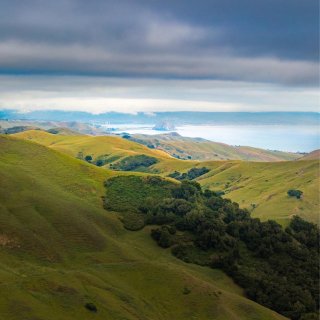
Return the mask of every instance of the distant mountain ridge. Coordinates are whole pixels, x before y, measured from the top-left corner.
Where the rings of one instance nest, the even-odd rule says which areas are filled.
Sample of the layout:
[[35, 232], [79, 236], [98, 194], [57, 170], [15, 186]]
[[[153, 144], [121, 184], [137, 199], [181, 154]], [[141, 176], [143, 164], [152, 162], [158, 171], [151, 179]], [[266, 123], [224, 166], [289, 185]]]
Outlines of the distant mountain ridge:
[[179, 159], [190, 160], [199, 160], [203, 161], [208, 160], [234, 160], [257, 161], [285, 161], [298, 159], [303, 156], [301, 154], [261, 149], [248, 146], [233, 146], [218, 142], [211, 141], [201, 138], [196, 138], [184, 137], [175, 132], [169, 133], [154, 135], [145, 135], [141, 134], [129, 135], [125, 135], [126, 138], [132, 141], [145, 145], [150, 148], [162, 150]]
[[320, 121], [320, 113], [314, 112], [183, 112], [159, 112], [149, 113], [139, 112], [135, 114], [130, 114], [114, 112], [109, 112], [98, 114], [92, 114], [87, 112], [73, 111], [63, 111], [53, 110], [22, 112], [10, 109], [2, 109], [0, 112], [0, 119], [17, 120], [60, 121], [100, 122], [110, 122], [115, 124], [126, 123], [155, 124], [162, 121], [170, 121], [175, 123], [175, 125], [192, 124], [213, 124], [218, 125], [233, 124], [242, 125], [255, 124], [266, 125], [273, 124], [296, 125], [319, 125]]

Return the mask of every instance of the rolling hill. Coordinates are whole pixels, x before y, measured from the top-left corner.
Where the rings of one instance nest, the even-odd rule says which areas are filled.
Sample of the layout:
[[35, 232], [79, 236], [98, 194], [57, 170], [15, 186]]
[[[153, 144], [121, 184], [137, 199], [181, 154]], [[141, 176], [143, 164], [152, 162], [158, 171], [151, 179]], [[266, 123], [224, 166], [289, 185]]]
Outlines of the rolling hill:
[[[206, 167], [210, 169], [208, 173], [196, 179], [203, 187], [225, 192], [226, 196], [237, 202], [243, 207], [247, 208], [251, 211], [253, 216], [266, 220], [272, 218], [282, 224], [286, 224], [292, 215], [297, 214], [310, 221], [318, 223], [319, 193], [319, 162], [315, 160], [311, 161], [259, 162], [231, 161], [208, 161], [204, 162], [188, 160], [179, 160], [172, 157], [163, 151], [148, 148], [140, 144], [117, 137], [107, 136], [67, 136], [53, 135], [39, 130], [14, 134], [15, 137], [36, 142], [75, 157], [80, 153], [89, 154], [95, 158], [105, 154], [110, 161], [104, 167], [109, 169], [109, 164], [116, 163], [121, 159], [130, 156], [144, 154], [159, 159], [157, 163], [147, 168], [147, 172], [159, 174], [165, 176], [175, 171], [184, 172], [194, 167]], [[303, 198], [299, 200], [288, 197], [287, 193], [288, 189], [301, 189], [304, 193]]]
[[319, 150], [315, 150], [309, 153], [298, 159], [299, 160], [320, 160], [320, 150], [318, 149]]
[[143, 135], [141, 134], [129, 135], [128, 139], [156, 149], [163, 150], [175, 157], [180, 159], [207, 160], [234, 160], [257, 161], [286, 161], [298, 159], [302, 155], [293, 153], [267, 150], [244, 146], [233, 146], [222, 143], [215, 142], [199, 138], [195, 138], [183, 137], [177, 133], [166, 133], [168, 134], [150, 135]]
[[113, 157], [114, 161], [126, 156], [141, 154], [152, 156], [163, 159], [171, 158], [171, 156], [160, 150], [153, 150], [139, 144], [114, 136], [98, 136], [82, 135], [76, 136], [51, 134], [47, 132], [36, 130], [31, 130], [12, 135], [18, 138], [33, 141], [70, 155], [76, 157], [81, 153], [84, 155], [90, 155], [94, 158], [103, 155]]
[[[116, 173], [86, 163], [36, 143], [6, 136], [0, 136], [0, 254], [1, 258], [0, 275], [1, 294], [0, 299], [0, 318], [12, 320], [29, 319], [59, 319], [63, 320], [76, 319], [173, 319], [177, 320], [182, 319], [284, 319], [283, 317], [245, 298], [241, 290], [221, 271], [185, 263], [175, 258], [166, 250], [159, 249], [150, 238], [148, 229], [137, 232], [125, 231], [116, 214], [102, 209], [103, 181]], [[84, 307], [86, 303], [93, 303], [98, 309], [97, 313], [91, 312]], [[186, 286], [190, 292], [184, 294]]]
[[[273, 219], [282, 224], [286, 225], [293, 215], [298, 215], [309, 221], [319, 224], [318, 210], [319, 210], [319, 161], [299, 161], [297, 162], [259, 163], [237, 162], [208, 164], [207, 166], [213, 169], [209, 173], [196, 179], [202, 186], [213, 190], [221, 190], [225, 192], [227, 197], [239, 203], [241, 206], [250, 209], [252, 217], [257, 217], [263, 220]], [[298, 199], [289, 197], [286, 192], [291, 189], [298, 189], [303, 191], [303, 199]]]

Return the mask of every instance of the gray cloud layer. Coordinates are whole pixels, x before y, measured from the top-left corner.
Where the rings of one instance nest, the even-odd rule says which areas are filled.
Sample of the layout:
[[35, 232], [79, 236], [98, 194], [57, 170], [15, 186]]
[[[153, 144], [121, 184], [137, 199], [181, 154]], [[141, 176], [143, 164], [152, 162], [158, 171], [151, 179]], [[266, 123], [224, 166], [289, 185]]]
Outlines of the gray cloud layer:
[[95, 113], [100, 113], [108, 111], [128, 112], [183, 111], [318, 111], [319, 92], [314, 88], [300, 88], [258, 83], [205, 80], [149, 79], [109, 78], [103, 77], [51, 76], [0, 76], [0, 109], [12, 108], [25, 111], [51, 109], [89, 111]]
[[153, 1], [147, 0], [115, 1], [57, 0], [53, 1], [35, 0], [24, 1], [14, 0], [2, 0], [0, 15], [0, 72], [4, 74], [53, 74], [110, 76], [156, 78], [211, 79], [264, 82], [289, 85], [309, 85], [313, 86], [318, 84], [318, 0], [268, 0], [264, 1], [250, 0], [197, 0]]

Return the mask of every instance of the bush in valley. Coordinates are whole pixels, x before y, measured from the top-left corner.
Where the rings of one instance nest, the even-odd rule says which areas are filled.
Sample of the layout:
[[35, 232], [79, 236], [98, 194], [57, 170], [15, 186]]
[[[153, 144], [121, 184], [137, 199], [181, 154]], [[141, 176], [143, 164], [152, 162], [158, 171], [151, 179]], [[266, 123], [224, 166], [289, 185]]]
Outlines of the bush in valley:
[[200, 168], [193, 168], [189, 170], [189, 171], [185, 173], [181, 173], [177, 171], [173, 172], [174, 173], [169, 174], [169, 177], [179, 180], [193, 180], [209, 172], [210, 171], [208, 168], [204, 167]]
[[59, 129], [53, 128], [49, 129], [48, 128], [47, 132], [53, 134], [59, 134]]
[[132, 231], [136, 231], [140, 230], [145, 226], [145, 222], [144, 218], [141, 214], [131, 213], [125, 213], [121, 220], [123, 224], [126, 229]]
[[287, 193], [288, 195], [288, 196], [292, 197], [296, 197], [297, 199], [301, 199], [301, 198], [303, 194], [304, 193], [300, 190], [290, 189], [290, 191], [289, 189]]
[[113, 168], [114, 170], [127, 171], [143, 171], [147, 168], [157, 163], [158, 161], [156, 158], [145, 155], [138, 155], [134, 156], [130, 156], [125, 158], [114, 164], [113, 163]]
[[88, 303], [86, 303], [85, 306], [86, 309], [92, 312], [96, 312], [95, 313], [98, 311], [96, 305], [90, 302]]
[[105, 165], [106, 163], [107, 162], [102, 159], [98, 159], [96, 162], [96, 165], [100, 167]]
[[274, 221], [269, 220], [264, 222], [250, 216], [249, 211], [240, 208], [238, 204], [222, 197], [219, 193], [208, 190], [202, 191], [198, 183], [186, 180], [176, 184], [158, 177], [140, 177], [130, 176], [109, 179], [106, 183], [106, 201], [115, 211], [124, 212], [134, 212], [147, 224], [155, 226], [151, 232], [151, 236], [162, 248], [171, 248], [172, 254], [184, 261], [215, 268], [220, 268], [233, 278], [235, 282], [244, 288], [246, 294], [249, 298], [294, 320], [312, 319], [317, 316], [319, 288], [319, 230], [317, 226], [304, 220], [298, 216], [294, 217], [286, 229]]
[[[103, 155], [101, 155], [96, 158], [95, 161], [95, 165], [101, 167], [115, 160], [113, 159], [112, 155], [111, 157], [107, 154]], [[117, 157], [116, 159], [118, 159]]]
[[86, 161], [90, 163], [91, 163], [93, 159], [91, 155], [86, 155], [84, 159]]

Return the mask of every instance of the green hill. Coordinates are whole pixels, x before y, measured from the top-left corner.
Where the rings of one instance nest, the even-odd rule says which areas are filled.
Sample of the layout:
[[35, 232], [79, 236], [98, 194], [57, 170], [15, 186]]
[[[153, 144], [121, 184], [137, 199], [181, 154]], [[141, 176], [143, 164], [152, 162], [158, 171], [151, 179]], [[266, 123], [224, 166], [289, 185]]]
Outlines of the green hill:
[[[319, 198], [319, 164], [318, 160], [310, 161], [256, 162], [234, 161], [210, 161], [202, 162], [190, 160], [181, 160], [171, 157], [163, 151], [148, 148], [140, 144], [117, 137], [107, 136], [66, 136], [50, 134], [39, 130], [33, 131], [32, 130], [13, 135], [19, 138], [33, 141], [70, 155], [74, 157], [78, 157], [79, 151], [83, 155], [92, 155], [95, 160], [103, 157], [106, 161], [105, 168], [118, 163], [126, 157], [144, 154], [158, 159], [158, 162], [140, 171], [159, 174], [166, 176], [176, 171], [183, 173], [194, 167], [207, 167], [211, 171], [196, 179], [201, 185], [212, 190], [225, 192], [226, 196], [239, 203], [242, 207], [247, 208], [251, 211], [253, 216], [266, 220], [270, 218], [274, 219], [282, 224], [286, 224], [292, 215], [297, 214], [310, 221], [318, 223]], [[288, 197], [286, 192], [290, 189], [301, 189], [304, 193], [303, 198], [299, 200]]]
[[[223, 191], [227, 197], [239, 203], [241, 207], [248, 208], [251, 212], [252, 216], [260, 218], [263, 220], [273, 219], [282, 224], [286, 224], [293, 215], [298, 215], [309, 221], [318, 223], [319, 201], [319, 161], [315, 160], [311, 161], [269, 162], [253, 162], [231, 161], [203, 162], [196, 164], [196, 167], [206, 167], [211, 171], [195, 179], [204, 187], [216, 191]], [[298, 189], [303, 191], [303, 197], [299, 199], [289, 197], [286, 192], [291, 189]], [[169, 166], [163, 162], [155, 165], [157, 169], [167, 171]], [[179, 171], [179, 166], [171, 163], [171, 172], [176, 170]], [[186, 162], [183, 164], [188, 168], [181, 168], [184, 173], [191, 165]]]
[[13, 135], [16, 137], [22, 139], [33, 141], [70, 155], [77, 158], [81, 152], [84, 155], [91, 155], [94, 159], [100, 156], [113, 157], [113, 162], [123, 157], [133, 155], [144, 154], [161, 158], [172, 158], [166, 153], [159, 150], [152, 150], [142, 145], [114, 136], [98, 136], [82, 135], [76, 136], [51, 134], [47, 132], [31, 130]]
[[[102, 209], [102, 197], [105, 191], [103, 181], [115, 173], [86, 163], [40, 145], [10, 137], [0, 136], [0, 283], [1, 287], [0, 306], [0, 318], [12, 320], [29, 319], [59, 319], [63, 320], [80, 319], [176, 319], [284, 319], [283, 317], [245, 298], [241, 290], [221, 271], [185, 263], [175, 258], [166, 250], [159, 248], [150, 238], [148, 229], [137, 232], [126, 231], [115, 214]], [[86, 303], [93, 303], [99, 312], [91, 312], [84, 307]], [[186, 295], [185, 287], [190, 291]]]
[[222, 143], [215, 142], [199, 138], [195, 138], [183, 137], [177, 133], [166, 133], [168, 134], [152, 135], [137, 134], [126, 137], [130, 140], [134, 141], [155, 149], [163, 150], [175, 157], [181, 159], [189, 159], [205, 161], [206, 160], [234, 160], [257, 161], [286, 161], [298, 159], [301, 155], [293, 153], [267, 150], [245, 146], [233, 146]]

